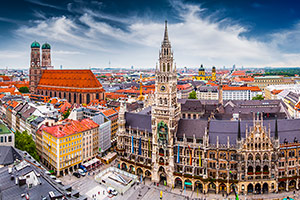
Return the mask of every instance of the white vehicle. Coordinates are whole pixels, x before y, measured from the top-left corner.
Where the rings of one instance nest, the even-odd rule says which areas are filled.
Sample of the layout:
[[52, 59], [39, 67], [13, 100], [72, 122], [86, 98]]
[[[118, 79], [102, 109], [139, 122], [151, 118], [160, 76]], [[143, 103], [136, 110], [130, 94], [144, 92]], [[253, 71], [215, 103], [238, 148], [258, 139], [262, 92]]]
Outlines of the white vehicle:
[[82, 169], [78, 169], [78, 172], [81, 176], [85, 176], [86, 175], [84, 171]]
[[112, 187], [108, 187], [107, 189], [107, 193], [113, 195], [113, 196], [117, 196], [118, 192], [113, 188]]

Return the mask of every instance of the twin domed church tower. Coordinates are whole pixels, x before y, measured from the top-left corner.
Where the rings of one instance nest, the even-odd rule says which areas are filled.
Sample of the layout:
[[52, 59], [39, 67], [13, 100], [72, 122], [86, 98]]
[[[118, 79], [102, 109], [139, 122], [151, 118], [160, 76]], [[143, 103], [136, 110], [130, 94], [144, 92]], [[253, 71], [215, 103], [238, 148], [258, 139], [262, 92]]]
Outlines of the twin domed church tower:
[[51, 65], [51, 46], [47, 43], [43, 44], [42, 47], [42, 63], [40, 63], [40, 45], [38, 42], [34, 41], [31, 45], [31, 53], [30, 68], [30, 72], [29, 89], [31, 93], [35, 93], [36, 88], [40, 80], [42, 74], [42, 70], [45, 69], [53, 68]]

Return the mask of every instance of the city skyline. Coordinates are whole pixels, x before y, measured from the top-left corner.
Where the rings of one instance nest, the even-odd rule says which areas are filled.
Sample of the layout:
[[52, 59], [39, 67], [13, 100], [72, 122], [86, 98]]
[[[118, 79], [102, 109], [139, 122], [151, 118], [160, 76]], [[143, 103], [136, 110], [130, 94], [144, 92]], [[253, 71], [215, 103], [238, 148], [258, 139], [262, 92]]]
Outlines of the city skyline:
[[[128, 3], [120, 1], [58, 1], [26, 0], [18, 3], [10, 2], [4, 3], [1, 9], [0, 22], [0, 45], [0, 68], [7, 68], [24, 69], [29, 67], [30, 44], [35, 40], [42, 44], [47, 41], [52, 46], [52, 62], [55, 68], [59, 68], [61, 64], [65, 68], [82, 68], [87, 69], [91, 67], [101, 68], [110, 67], [127, 68], [133, 66], [137, 68], [154, 68], [159, 49], [158, 49], [165, 20], [168, 20], [169, 28], [177, 66], [194, 68], [203, 64], [207, 68], [214, 66], [220, 68], [224, 66], [229, 67], [233, 65], [246, 67], [285, 66], [298, 67], [300, 62], [299, 48], [297, 44], [300, 39], [298, 35], [300, 15], [296, 12], [298, 4], [280, 1], [264, 2], [243, 1], [243, 3], [215, 1], [155, 1], [150, 3], [135, 1]], [[16, 12], [11, 12], [12, 8]]]

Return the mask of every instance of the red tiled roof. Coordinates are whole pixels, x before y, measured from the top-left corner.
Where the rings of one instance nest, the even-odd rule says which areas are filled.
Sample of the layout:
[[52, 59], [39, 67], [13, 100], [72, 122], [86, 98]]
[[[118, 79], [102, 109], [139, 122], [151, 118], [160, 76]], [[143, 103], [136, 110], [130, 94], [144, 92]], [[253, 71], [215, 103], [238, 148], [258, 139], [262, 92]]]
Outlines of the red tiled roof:
[[118, 114], [117, 111], [113, 110], [115, 109], [109, 108], [111, 109], [108, 109], [101, 112], [107, 117], [109, 117], [113, 115]]
[[246, 90], [257, 91], [261, 91], [259, 87], [255, 86], [251, 87], [233, 87], [225, 85], [222, 89], [225, 90]]
[[96, 100], [92, 100], [88, 105], [89, 106], [95, 106], [99, 105], [106, 106], [106, 101], [105, 100], [101, 100], [95, 99]]
[[68, 109], [72, 107], [72, 104], [68, 103], [70, 102], [65, 101], [64, 102], [59, 111], [62, 113], [63, 113], [68, 110]]
[[10, 81], [11, 80], [10, 77], [4, 75], [0, 75], [0, 78], [4, 79], [2, 80], [5, 81]]
[[190, 89], [192, 87], [191, 84], [187, 83], [188, 84], [178, 85], [177, 86], [177, 90], [183, 90]]
[[111, 99], [126, 98], [127, 96], [128, 95], [114, 93], [112, 92], [108, 93], [105, 93], [105, 97]]
[[235, 77], [234, 80], [236, 82], [243, 82], [241, 81], [246, 82], [253, 82], [254, 80], [254, 78], [250, 77]]
[[245, 71], [234, 71], [232, 74], [232, 76], [245, 76], [246, 75]]
[[66, 124], [61, 124], [49, 127], [45, 126], [43, 127], [43, 131], [44, 131], [52, 135], [53, 136], [58, 138], [70, 135], [81, 132], [85, 131], [98, 127], [99, 125], [92, 120], [88, 118], [82, 120], [80, 121], [67, 119], [62, 122]]
[[277, 90], [275, 89], [270, 92], [275, 95], [278, 94], [284, 90]]
[[10, 87], [6, 88], [0, 88], [0, 93], [10, 93], [12, 95], [20, 95], [21, 93], [16, 89], [18, 88], [13, 87]]
[[91, 70], [44, 70], [42, 76], [38, 85], [37, 89], [42, 89], [53, 90], [55, 87], [55, 90], [69, 91], [74, 92], [103, 92], [104, 90], [94, 74], [93, 74]]

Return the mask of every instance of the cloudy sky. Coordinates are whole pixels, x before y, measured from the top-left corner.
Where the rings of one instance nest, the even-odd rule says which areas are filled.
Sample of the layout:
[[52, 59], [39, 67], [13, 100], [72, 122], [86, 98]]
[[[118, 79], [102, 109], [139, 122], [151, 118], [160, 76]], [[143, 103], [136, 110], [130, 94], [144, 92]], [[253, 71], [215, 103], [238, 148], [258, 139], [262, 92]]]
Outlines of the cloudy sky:
[[300, 3], [296, 1], [282, 0], [238, 0], [142, 0], [13, 0], [1, 2], [0, 13], [0, 68], [29, 68], [30, 44], [35, 40], [41, 43], [49, 42], [52, 48], [52, 63], [56, 69], [61, 65], [65, 68], [118, 67], [154, 68], [157, 61], [160, 44], [163, 38], [164, 21], [168, 20], [169, 37], [171, 42], [177, 67], [198, 67], [201, 63], [206, 67], [214, 66], [219, 67], [236, 65], [245, 67], [284, 66], [300, 66]]

